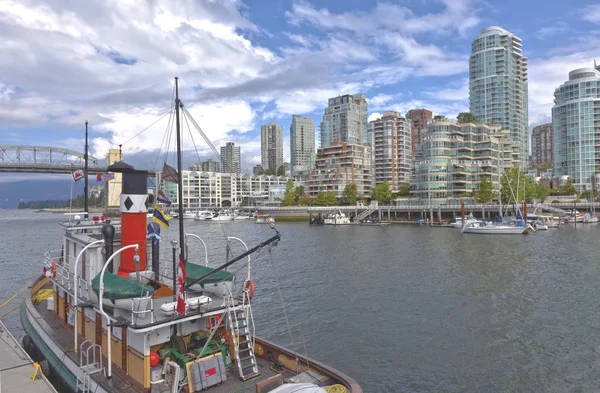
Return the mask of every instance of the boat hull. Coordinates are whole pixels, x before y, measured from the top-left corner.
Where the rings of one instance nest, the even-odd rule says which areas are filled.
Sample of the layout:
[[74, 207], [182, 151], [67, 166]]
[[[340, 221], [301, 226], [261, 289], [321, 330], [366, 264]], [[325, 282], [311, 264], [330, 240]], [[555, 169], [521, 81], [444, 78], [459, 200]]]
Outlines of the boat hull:
[[517, 235], [526, 234], [527, 232], [526, 228], [520, 227], [493, 227], [466, 227], [463, 229], [463, 233], [476, 234], [482, 234], [505, 235]]

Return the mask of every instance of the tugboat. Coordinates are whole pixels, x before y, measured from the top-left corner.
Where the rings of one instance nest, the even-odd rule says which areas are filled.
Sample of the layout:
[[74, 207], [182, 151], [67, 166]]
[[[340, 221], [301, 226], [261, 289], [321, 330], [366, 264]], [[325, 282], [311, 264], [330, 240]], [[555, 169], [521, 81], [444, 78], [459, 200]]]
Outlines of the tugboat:
[[[172, 271], [168, 274], [160, 271], [159, 228], [153, 221], [147, 226], [147, 172], [137, 170], [121, 161], [109, 166], [108, 171], [122, 173], [121, 221], [111, 221], [105, 217], [70, 216], [71, 220], [63, 224], [64, 237], [59, 250], [45, 253], [42, 274], [32, 285], [20, 312], [27, 348], [39, 361], [46, 360], [61, 392], [107, 393], [192, 392], [204, 391], [217, 393], [237, 391], [278, 392], [342, 392], [361, 393], [362, 389], [352, 378], [324, 364], [256, 336], [252, 308], [255, 293], [249, 262], [247, 272], [241, 279], [225, 269], [238, 261], [245, 261], [254, 252], [277, 244], [281, 237], [272, 222], [273, 236], [238, 256], [215, 268], [200, 264], [201, 256], [187, 255], [186, 236], [198, 237], [184, 231], [184, 220], [179, 220], [179, 241], [172, 241], [173, 254]], [[179, 111], [184, 109], [179, 99], [177, 77], [175, 83], [175, 113], [177, 132], [178, 173], [181, 173], [181, 153]], [[181, 176], [177, 179], [179, 216], [183, 218], [182, 183]], [[155, 221], [165, 220], [164, 215], [154, 212]]]

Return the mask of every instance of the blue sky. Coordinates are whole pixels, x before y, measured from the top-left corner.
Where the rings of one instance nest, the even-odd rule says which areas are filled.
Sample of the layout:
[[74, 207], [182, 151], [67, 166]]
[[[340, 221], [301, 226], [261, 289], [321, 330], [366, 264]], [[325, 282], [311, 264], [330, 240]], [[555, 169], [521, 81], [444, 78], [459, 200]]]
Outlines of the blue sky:
[[[318, 126], [327, 98], [340, 94], [362, 92], [368, 99], [371, 117], [386, 110], [406, 111], [420, 106], [450, 117], [468, 109], [468, 59], [472, 39], [488, 26], [498, 25], [522, 37], [524, 53], [529, 59], [529, 118], [531, 126], [549, 121], [554, 89], [576, 68], [592, 66], [595, 55], [600, 63], [600, 5], [587, 1], [552, 2], [542, 1], [414, 0], [404, 1], [225, 1], [100, 1], [72, 2], [25, 0], [0, 2], [0, 139], [0, 144], [64, 146], [81, 151], [84, 120], [90, 120], [92, 153], [102, 158], [110, 147], [117, 147], [169, 111], [173, 75], [181, 78], [181, 99], [216, 146], [232, 140], [242, 147], [243, 169], [247, 170], [260, 161], [260, 125], [273, 120], [284, 126], [285, 154], [289, 157], [289, 126], [293, 112], [312, 117]], [[163, 138], [167, 125], [167, 117], [123, 147], [125, 159], [145, 169], [162, 160]], [[186, 134], [187, 162], [211, 156], [195, 133], [198, 153]]]

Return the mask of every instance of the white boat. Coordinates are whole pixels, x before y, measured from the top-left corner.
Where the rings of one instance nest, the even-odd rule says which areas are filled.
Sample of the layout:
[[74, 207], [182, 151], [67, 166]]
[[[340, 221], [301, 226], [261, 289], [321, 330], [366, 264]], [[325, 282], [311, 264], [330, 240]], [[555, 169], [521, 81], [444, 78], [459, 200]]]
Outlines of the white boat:
[[483, 222], [479, 223], [475, 223], [467, 224], [462, 230], [463, 233], [478, 234], [488, 234], [507, 235], [511, 235], [526, 234], [530, 232], [530, 228], [516, 225], [500, 224], [491, 223], [487, 222]]
[[198, 211], [194, 219], [197, 221], [213, 220], [214, 215], [211, 211], [205, 210], [203, 211]]
[[336, 213], [331, 213], [325, 218], [324, 223], [326, 225], [346, 225], [351, 223], [350, 218], [343, 213], [339, 209]]
[[558, 226], [558, 222], [553, 216], [549, 215], [540, 215], [535, 225], [536, 230], [548, 230], [548, 228], [557, 228]]
[[[462, 217], [457, 217], [455, 221], [456, 222], [450, 223], [451, 226], [455, 228], [459, 228], [459, 229], [463, 227], [463, 221]], [[480, 222], [482, 222], [474, 217], [475, 216], [470, 215], [465, 217], [465, 224], [468, 224], [466, 225], [473, 223]]]
[[585, 223], [598, 223], [599, 221], [598, 217], [597, 217], [591, 212], [584, 214], [583, 221]]
[[[196, 212], [188, 210], [187, 210], [182, 213], [184, 219], [194, 219], [196, 216]], [[179, 219], [179, 215], [177, 212], [173, 212], [171, 216], [171, 218]]]
[[235, 218], [228, 212], [225, 212], [223, 211], [213, 216], [213, 217], [211, 221], [231, 221]]

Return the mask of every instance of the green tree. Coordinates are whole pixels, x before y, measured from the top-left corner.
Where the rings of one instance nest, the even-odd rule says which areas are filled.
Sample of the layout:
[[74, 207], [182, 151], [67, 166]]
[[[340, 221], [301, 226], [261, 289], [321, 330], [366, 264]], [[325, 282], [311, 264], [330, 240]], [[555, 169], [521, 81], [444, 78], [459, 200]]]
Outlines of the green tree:
[[269, 169], [264, 170], [264, 175], [271, 175], [271, 176], [276, 174], [275, 170], [271, 168], [267, 168]]
[[516, 203], [515, 199], [517, 196], [521, 203], [525, 197], [527, 201], [538, 198], [537, 189], [530, 178], [526, 177], [524, 173], [518, 166], [514, 166], [514, 167], [507, 169], [501, 180], [501, 196], [503, 204], [511, 204]]
[[457, 120], [459, 124], [471, 123], [475, 124], [477, 123], [477, 119], [476, 118], [472, 113], [468, 112], [460, 112], [457, 116]]
[[378, 203], [382, 204], [386, 203], [390, 201], [392, 197], [392, 193], [388, 182], [384, 182], [374, 187], [372, 191], [372, 199], [376, 199]]
[[357, 185], [355, 184], [347, 184], [343, 192], [343, 198], [346, 203], [350, 205], [355, 205], [357, 200]]
[[303, 194], [299, 197], [298, 201], [298, 205], [307, 206], [308, 206], [312, 205], [313, 201], [313, 199], [307, 194]]
[[290, 206], [295, 204], [296, 200], [295, 201], [294, 186], [293, 182], [290, 178], [286, 183], [286, 188], [283, 199], [282, 200], [282, 205], [285, 206]]
[[446, 116], [441, 115], [437, 115], [433, 117], [433, 121], [445, 121], [447, 120]]
[[319, 192], [313, 201], [313, 205], [320, 206], [332, 206], [337, 204], [337, 199], [335, 195], [332, 191], [328, 191], [330, 192], [322, 193], [324, 192]]
[[410, 191], [410, 184], [408, 183], [402, 183], [399, 188], [398, 192], [396, 193], [396, 197], [409, 197], [411, 196]]
[[285, 167], [286, 166], [282, 165], [277, 169], [277, 176], [285, 176]]
[[475, 193], [475, 200], [479, 203], [489, 203], [493, 201], [495, 192], [494, 193], [493, 185], [491, 181], [489, 181], [487, 177], [483, 176], [480, 182], [478, 189]]
[[562, 186], [560, 190], [563, 196], [564, 195], [572, 195], [577, 194], [577, 191], [571, 180], [572, 179], [568, 179], [566, 183]]
[[549, 187], [545, 184], [534, 184], [532, 188], [533, 188], [532, 198], [538, 199], [543, 203], [546, 198], [550, 195], [551, 191]]
[[589, 200], [591, 197], [592, 194], [594, 199], [595, 199], [597, 195], [597, 191], [596, 189], [592, 190], [588, 190], [590, 189], [584, 191], [580, 194], [580, 198], [584, 200]]
[[304, 186], [300, 185], [296, 187], [295, 187], [293, 191], [293, 194], [295, 202], [298, 203], [302, 195], [304, 195]]

